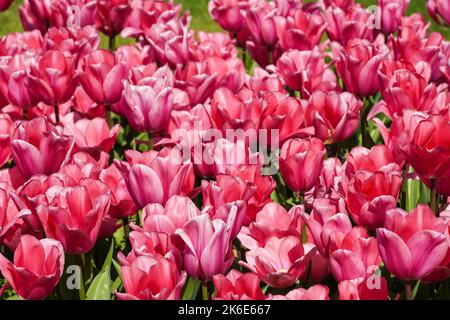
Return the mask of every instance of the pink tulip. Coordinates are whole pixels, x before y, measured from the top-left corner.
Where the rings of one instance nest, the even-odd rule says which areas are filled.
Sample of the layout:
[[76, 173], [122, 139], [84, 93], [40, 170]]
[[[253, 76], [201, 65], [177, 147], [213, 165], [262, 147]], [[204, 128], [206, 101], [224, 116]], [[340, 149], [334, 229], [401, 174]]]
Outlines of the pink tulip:
[[203, 180], [201, 187], [204, 207], [211, 206], [210, 215], [214, 217], [222, 217], [228, 213], [229, 213], [230, 207], [239, 203], [239, 207], [238, 214], [239, 213], [246, 208], [248, 214], [250, 203], [258, 187], [253, 182], [246, 181], [238, 176], [220, 174], [216, 176], [216, 181], [209, 181]]
[[63, 53], [55, 50], [50, 50], [44, 54], [36, 67], [32, 68], [31, 74], [45, 83], [48, 88], [44, 93], [50, 92], [49, 96], [43, 95], [39, 97], [41, 101], [49, 105], [58, 105], [67, 102], [72, 96], [75, 90], [76, 86], [75, 72], [73, 63], [71, 59], [66, 57]]
[[213, 280], [216, 292], [213, 298], [217, 300], [265, 300], [266, 298], [259, 286], [260, 282], [258, 275], [251, 273], [243, 274], [237, 270], [233, 269], [225, 276], [220, 274], [213, 276]]
[[140, 256], [132, 259], [127, 259], [124, 257], [120, 258], [121, 265], [121, 272], [124, 286], [126, 293], [122, 293], [116, 292], [116, 297], [120, 300], [180, 300], [182, 292], [187, 277], [185, 271], [181, 271], [173, 260], [164, 258], [159, 259], [149, 256]]
[[126, 76], [126, 69], [124, 65], [120, 63], [116, 63], [116, 59], [111, 52], [104, 50], [96, 50], [83, 58], [81, 63], [82, 67], [82, 72], [80, 75], [80, 81], [84, 89], [93, 101], [99, 104], [105, 104], [110, 105], [119, 101], [122, 95], [123, 87], [122, 81]]
[[380, 26], [382, 31], [387, 34], [392, 33], [398, 30], [402, 18], [406, 13], [406, 11], [409, 5], [409, 0], [397, 0], [393, 1], [383, 0], [378, 0], [378, 11], [376, 12], [377, 18], [381, 24]]
[[259, 44], [269, 47], [269, 48], [274, 46], [278, 39], [276, 32], [275, 15], [272, 7], [265, 2], [261, 2], [260, 4], [255, 7], [250, 7], [245, 16], [246, 20], [246, 25], [253, 41]]
[[324, 141], [337, 142], [345, 140], [352, 136], [359, 126], [359, 114], [363, 103], [350, 93], [346, 92], [342, 93], [332, 92], [326, 94], [320, 91], [315, 91], [309, 100], [309, 103], [306, 109], [306, 117], [309, 123], [315, 127], [315, 136]]
[[0, 3], [0, 12], [6, 11], [9, 7], [12, 4], [13, 0], [1, 0]]
[[183, 228], [191, 220], [195, 217], [200, 215], [200, 212], [193, 202], [189, 198], [176, 195], [169, 199], [164, 207], [157, 203], [147, 205], [142, 211], [142, 220], [143, 230], [147, 232], [159, 232], [166, 233], [170, 235], [175, 233], [178, 228]]
[[299, 235], [302, 231], [301, 216], [300, 212], [302, 208], [298, 207], [294, 207], [288, 211], [278, 203], [273, 202], [265, 205], [256, 215], [255, 219], [248, 228], [244, 227], [238, 237], [242, 244], [248, 249], [252, 249], [258, 246], [258, 245], [263, 246], [270, 237], [275, 236], [281, 237], [293, 234]]
[[73, 138], [59, 133], [57, 128], [50, 124], [45, 118], [40, 117], [26, 122], [20, 122], [16, 124], [12, 132], [11, 138], [12, 156], [17, 166], [25, 179], [27, 179], [36, 174], [44, 174], [49, 175], [57, 171], [69, 160], [73, 144]]
[[330, 252], [330, 260], [331, 272], [338, 282], [368, 277], [376, 270], [382, 262], [378, 251], [376, 239], [368, 236], [366, 230], [360, 227], [355, 227], [346, 234], [340, 233], [341, 234], [333, 233], [331, 235]]
[[435, 189], [440, 193], [447, 196], [450, 195], [450, 191], [448, 187], [450, 180], [450, 161], [449, 157], [450, 153], [450, 141], [446, 133], [450, 128], [450, 124], [446, 116], [431, 115], [428, 118], [416, 117], [417, 121], [410, 131], [409, 135], [410, 137], [409, 143], [406, 148], [407, 159], [424, 183], [425, 183], [431, 188]]
[[18, 210], [12, 199], [6, 190], [0, 187], [0, 242], [3, 243], [4, 239], [8, 236], [10, 232], [14, 232], [14, 228], [20, 227], [23, 221], [23, 218], [30, 215], [31, 213], [28, 209]]
[[61, 241], [65, 251], [74, 254], [81, 254], [90, 251], [96, 243], [102, 222], [105, 218], [108, 212], [111, 198], [110, 193], [106, 185], [97, 180], [90, 179], [86, 179], [81, 181], [78, 186], [66, 188], [62, 187], [52, 187], [45, 192], [46, 201], [38, 206], [36, 210], [40, 220], [48, 237]]
[[11, 119], [8, 115], [0, 113], [0, 167], [1, 167], [9, 161], [11, 157], [11, 152], [10, 139], [11, 129], [13, 125], [13, 123]]
[[395, 209], [389, 210], [386, 214], [386, 222], [384, 228], [377, 229], [377, 237], [380, 254], [386, 267], [390, 273], [403, 280], [416, 280], [423, 279], [436, 269], [445, 257], [449, 249], [449, 244], [444, 234], [447, 228], [448, 222], [442, 218], [436, 218], [429, 207], [420, 205], [409, 214], [401, 209]]
[[138, 211], [129, 193], [126, 183], [121, 173], [114, 164], [107, 168], [102, 170], [99, 176], [99, 180], [107, 185], [111, 192], [111, 203], [109, 213], [110, 216], [114, 218], [120, 218], [133, 215]]
[[310, 50], [320, 43], [323, 34], [326, 28], [325, 20], [322, 15], [314, 13], [311, 14], [299, 9], [295, 11], [293, 16], [282, 17], [278, 16], [275, 19], [277, 36], [280, 40], [281, 47], [285, 50], [291, 49], [304, 50]]
[[59, 281], [64, 269], [64, 252], [60, 242], [55, 240], [47, 239], [39, 240], [31, 235], [23, 235], [18, 246], [14, 253], [14, 261], [13, 263], [6, 259], [3, 254], [0, 254], [0, 268], [1, 272], [11, 285], [17, 294], [23, 299], [38, 300], [43, 299], [49, 295], [55, 288]]
[[164, 87], [164, 82], [159, 85], [154, 87], [143, 85], [134, 86], [134, 85], [125, 84], [125, 89], [123, 93], [124, 101], [120, 110], [120, 111], [128, 120], [132, 128], [137, 131], [154, 133], [164, 131], [168, 127], [173, 104], [173, 99], [172, 88]]
[[302, 51], [296, 50], [290, 50], [285, 52], [279, 59], [276, 64], [278, 72], [285, 81], [287, 86], [293, 90], [300, 91], [303, 98], [307, 99], [312, 93], [318, 90], [326, 92], [334, 90], [337, 86], [337, 82], [335, 74], [325, 65], [324, 57], [319, 48], [315, 47], [312, 51], [306, 50]]
[[237, 0], [214, 0], [209, 2], [209, 12], [212, 18], [225, 30], [231, 32], [238, 32], [245, 28], [245, 18], [243, 14], [243, 10], [247, 7], [247, 1]]
[[295, 192], [299, 193], [303, 193], [313, 188], [318, 181], [323, 168], [324, 154], [324, 146], [321, 140], [314, 138], [309, 139], [296, 139], [288, 140], [283, 146], [280, 155], [280, 171], [288, 187]]
[[352, 225], [349, 218], [346, 213], [337, 212], [337, 208], [330, 206], [328, 199], [315, 199], [312, 212], [310, 216], [303, 212], [302, 217], [303, 221], [306, 225], [314, 243], [318, 251], [323, 257], [328, 258], [329, 254], [331, 237], [332, 234], [336, 234], [345, 235], [351, 231]]
[[210, 280], [215, 275], [225, 273], [230, 267], [234, 259], [231, 243], [232, 239], [230, 229], [234, 222], [236, 215], [230, 215], [226, 223], [219, 219], [211, 220], [208, 214], [204, 214], [193, 218], [187, 223], [183, 229], [177, 229], [176, 234], [179, 238], [179, 246], [183, 253], [184, 267], [189, 275], [203, 281]]
[[[77, 66], [82, 57], [98, 49], [100, 42], [100, 38], [97, 30], [91, 24], [83, 27], [74, 29], [69, 28], [51, 27], [44, 36], [43, 43], [43, 47], [49, 50], [56, 50], [72, 55], [74, 64]], [[94, 1], [90, 2], [95, 5]]]
[[377, 74], [381, 63], [388, 53], [387, 49], [381, 44], [371, 43], [366, 40], [356, 39], [352, 39], [343, 47], [336, 44], [333, 48], [334, 53], [336, 60], [336, 68], [338, 73], [343, 79], [346, 90], [358, 96], [367, 96], [375, 94], [380, 89]]
[[[151, 203], [158, 203], [163, 205], [174, 195], [180, 195], [184, 196], [191, 192], [194, 186], [194, 173], [192, 164], [189, 162], [183, 162], [170, 154], [166, 156], [161, 155], [154, 157], [145, 163], [138, 163], [129, 165], [115, 160], [115, 164], [120, 170], [126, 181], [128, 189], [135, 203], [140, 209]], [[152, 180], [152, 184], [145, 183]]]
[[356, 223], [364, 227], [373, 229], [383, 227], [387, 210], [396, 207], [398, 198], [402, 183], [402, 171], [400, 166], [394, 162], [394, 158], [389, 150], [385, 145], [376, 146], [370, 150], [360, 147], [354, 148], [350, 153], [345, 166], [345, 173], [340, 184], [341, 193], [345, 199], [347, 208], [350, 214]]
[[347, 280], [340, 282], [338, 286], [339, 296], [339, 300], [388, 300], [389, 296], [388, 283], [386, 279], [380, 275], [374, 274], [366, 278], [360, 278], [352, 280]]
[[292, 286], [307, 270], [311, 259], [316, 252], [315, 247], [306, 252], [299, 236], [289, 236], [282, 238], [273, 236], [268, 239], [263, 247], [257, 247], [252, 249], [246, 253], [246, 262], [241, 261], [240, 264], [253, 272], [257, 273], [261, 277], [262, 281], [275, 288], [284, 288]]
[[294, 300], [298, 301], [303, 300], [330, 300], [329, 295], [329, 288], [325, 286], [321, 285], [316, 285], [309, 288], [310, 289], [298, 288], [290, 291], [284, 296], [280, 295], [276, 295], [271, 298], [274, 300]]
[[75, 142], [76, 150], [85, 151], [96, 157], [102, 152], [109, 153], [113, 147], [120, 130], [120, 126], [116, 124], [113, 128], [109, 129], [107, 122], [104, 118], [95, 118], [91, 120], [85, 119], [81, 119], [77, 121], [70, 121], [64, 124], [64, 131], [66, 135], [74, 136]]
[[98, 0], [96, 7], [96, 18], [95, 23], [97, 28], [105, 34], [110, 37], [114, 37], [120, 33], [124, 28], [128, 18], [132, 11], [129, 0]]
[[448, 2], [444, 0], [445, 1], [432, 0], [428, 0], [427, 4], [427, 8], [430, 15], [434, 20], [440, 24], [443, 24], [450, 25], [450, 6]]
[[328, 37], [333, 41], [336, 41], [344, 45], [353, 39], [365, 39], [369, 41], [374, 41], [374, 31], [376, 24], [376, 17], [367, 10], [359, 5], [353, 5], [347, 9], [338, 7], [331, 6], [327, 8], [325, 16], [327, 24], [326, 28]]

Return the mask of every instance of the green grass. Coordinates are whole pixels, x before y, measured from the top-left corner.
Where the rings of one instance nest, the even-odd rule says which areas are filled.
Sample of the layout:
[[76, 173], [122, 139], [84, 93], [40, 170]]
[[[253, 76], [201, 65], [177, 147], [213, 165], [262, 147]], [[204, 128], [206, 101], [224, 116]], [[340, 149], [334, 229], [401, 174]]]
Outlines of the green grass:
[[[208, 0], [175, 0], [176, 3], [182, 3], [184, 11], [188, 9], [193, 17], [192, 25], [193, 29], [213, 32], [214, 31], [221, 31], [220, 27], [211, 19], [207, 10]], [[0, 15], [0, 36], [11, 32], [23, 30], [21, 26], [17, 9], [22, 0], [16, 0], [9, 10], [1, 14]], [[412, 0], [408, 12], [409, 14], [420, 11], [429, 22], [431, 20], [426, 10], [426, 0]], [[432, 21], [432, 30], [441, 32], [448, 39], [450, 39], [450, 28], [446, 28], [438, 25]], [[357, 1], [367, 6], [372, 5], [377, 3], [377, 0], [359, 0]], [[121, 40], [119, 43], [123, 43]]]

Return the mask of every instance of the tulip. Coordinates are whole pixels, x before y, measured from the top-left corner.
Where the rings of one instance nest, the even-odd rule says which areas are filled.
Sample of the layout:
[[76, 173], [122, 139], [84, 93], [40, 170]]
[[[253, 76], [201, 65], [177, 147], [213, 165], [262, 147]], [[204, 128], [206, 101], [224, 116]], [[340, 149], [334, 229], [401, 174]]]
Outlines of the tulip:
[[95, 23], [97, 28], [105, 34], [110, 37], [114, 37], [120, 33], [123, 29], [127, 21], [128, 16], [131, 14], [131, 8], [129, 0], [98, 0], [96, 8], [96, 19]]
[[340, 192], [345, 200], [348, 211], [356, 223], [364, 227], [372, 229], [382, 227], [385, 219], [386, 211], [397, 206], [397, 202], [402, 183], [402, 172], [401, 168], [395, 161], [387, 146], [382, 145], [376, 146], [370, 150], [360, 147], [354, 148], [350, 153], [348, 157], [345, 169], [345, 173], [340, 184]]
[[116, 62], [114, 55], [110, 52], [105, 50], [96, 50], [83, 58], [81, 63], [82, 67], [82, 71], [80, 75], [80, 81], [83, 88], [92, 100], [97, 103], [110, 105], [119, 101], [122, 95], [123, 87], [122, 81], [120, 81], [126, 77], [126, 69], [124, 65]]
[[276, 27], [273, 9], [264, 2], [260, 3], [262, 4], [256, 7], [250, 8], [246, 13], [246, 27], [247, 27], [252, 39], [258, 44], [260, 44], [269, 47], [269, 48], [274, 46], [278, 39], [276, 32]]
[[112, 165], [102, 170], [99, 176], [99, 180], [107, 185], [111, 192], [111, 203], [109, 213], [110, 216], [114, 218], [120, 218], [133, 215], [138, 211], [132, 199], [122, 175], [115, 165]]
[[1, 167], [8, 162], [9, 162], [11, 155], [10, 139], [11, 129], [13, 125], [13, 123], [11, 119], [8, 115], [4, 114], [0, 114], [0, 167]]
[[293, 191], [299, 193], [303, 193], [313, 188], [318, 181], [323, 168], [324, 156], [324, 146], [321, 140], [316, 138], [312, 138], [310, 139], [296, 139], [288, 140], [283, 146], [280, 153], [280, 171], [288, 187]]
[[110, 129], [105, 119], [103, 118], [95, 118], [91, 120], [85, 119], [81, 119], [77, 121], [71, 121], [65, 124], [64, 125], [64, 132], [68, 135], [74, 136], [76, 149], [78, 150], [87, 152], [96, 157], [102, 152], [109, 153], [113, 147], [120, 130], [120, 125], [116, 125]]
[[16, 124], [12, 132], [11, 139], [12, 156], [23, 177], [27, 179], [36, 174], [44, 174], [49, 175], [59, 170], [69, 160], [73, 146], [73, 138], [60, 134], [57, 129], [52, 125], [43, 117], [39, 117], [27, 122], [20, 122]]
[[244, 29], [245, 25], [245, 18], [243, 14], [242, 10], [245, 5], [246, 8], [246, 1], [232, 0], [214, 0], [210, 1], [208, 6], [211, 17], [225, 30], [236, 33]]
[[388, 283], [386, 279], [380, 275], [374, 273], [366, 278], [360, 278], [352, 280], [347, 280], [340, 282], [338, 286], [339, 296], [339, 300], [388, 300], [389, 296]]
[[36, 106], [41, 100], [41, 97], [45, 97], [51, 95], [50, 89], [45, 83], [45, 82], [23, 70], [19, 70], [12, 73], [9, 78], [9, 81], [7, 86], [8, 94], [7, 96], [10, 103], [18, 107], [25, 109], [29, 109]]
[[74, 72], [74, 67], [73, 62], [62, 53], [55, 50], [49, 50], [44, 54], [36, 67], [32, 68], [31, 74], [43, 81], [48, 88], [46, 91], [50, 92], [50, 95], [40, 97], [41, 101], [49, 105], [59, 105], [68, 101], [72, 96], [76, 87], [76, 82]]
[[259, 245], [263, 246], [270, 237], [275, 236], [281, 237], [293, 234], [299, 235], [302, 233], [301, 214], [301, 207], [294, 207], [288, 211], [278, 203], [273, 202], [265, 205], [256, 215], [255, 219], [248, 228], [244, 227], [238, 237], [244, 247], [251, 249]]
[[200, 215], [200, 212], [193, 202], [189, 198], [176, 195], [169, 199], [164, 207], [161, 205], [156, 203], [147, 205], [142, 211], [142, 220], [143, 230], [147, 232], [159, 232], [166, 233], [170, 235], [175, 233], [178, 228], [183, 228], [191, 220], [195, 217]]
[[410, 129], [410, 141], [406, 148], [406, 152], [408, 160], [423, 182], [429, 187], [437, 190], [438, 193], [448, 196], [450, 192], [448, 188], [448, 184], [450, 180], [450, 143], [446, 133], [450, 128], [450, 123], [446, 117], [436, 115], [432, 115], [427, 118], [420, 117], [416, 117], [418, 122]]
[[353, 39], [348, 42], [346, 46], [333, 45], [334, 54], [337, 60], [336, 63], [336, 67], [338, 74], [342, 77], [346, 90], [358, 96], [364, 97], [372, 95], [379, 91], [379, 84], [377, 74], [381, 63], [388, 53], [387, 49], [381, 45], [370, 43], [369, 41], [360, 39]]
[[176, 234], [180, 240], [178, 245], [183, 252], [184, 266], [188, 275], [204, 281], [211, 280], [214, 275], [225, 273], [230, 267], [234, 259], [232, 250], [230, 228], [234, 223], [236, 215], [230, 215], [226, 223], [219, 219], [211, 220], [208, 214], [204, 214], [193, 218], [187, 223], [183, 229], [177, 229]]
[[303, 98], [307, 99], [312, 93], [318, 90], [326, 92], [334, 90], [337, 86], [337, 82], [335, 74], [325, 65], [324, 57], [319, 48], [315, 47], [312, 51], [306, 50], [301, 51], [293, 49], [285, 52], [278, 60], [276, 66], [277, 71], [285, 81], [287, 86], [293, 90], [296, 90], [301, 92]]
[[90, 251], [93, 247], [98, 239], [100, 228], [108, 212], [110, 204], [110, 193], [106, 185], [97, 180], [89, 179], [80, 181], [80, 185], [66, 188], [62, 187], [52, 187], [45, 192], [46, 201], [37, 207], [36, 211], [48, 237], [61, 241], [65, 251], [74, 254], [82, 254]]
[[385, 265], [390, 273], [403, 280], [419, 280], [424, 278], [436, 269], [446, 256], [449, 249], [449, 244], [444, 234], [448, 226], [448, 222], [442, 218], [437, 218], [428, 206], [420, 205], [409, 214], [401, 209], [395, 209], [389, 210], [386, 214], [386, 222], [384, 228], [377, 229], [377, 238], [379, 251]]
[[345, 235], [351, 231], [352, 227], [349, 217], [345, 213], [337, 212], [337, 208], [330, 205], [328, 199], [315, 199], [313, 205], [313, 209], [310, 215], [303, 213], [302, 218], [312, 237], [312, 239], [318, 251], [323, 257], [328, 258], [329, 254], [331, 237], [332, 234], [336, 234]]
[[293, 16], [281, 17], [277, 16], [275, 19], [277, 36], [280, 40], [281, 47], [285, 50], [291, 49], [304, 50], [310, 50], [320, 43], [323, 34], [326, 28], [326, 24], [322, 15], [313, 13], [308, 13], [302, 10], [296, 10]]
[[345, 140], [352, 136], [359, 126], [359, 114], [363, 104], [354, 96], [347, 92], [342, 93], [332, 92], [326, 94], [320, 91], [316, 91], [310, 98], [309, 103], [306, 109], [306, 117], [309, 123], [315, 127], [315, 136], [324, 141], [333, 142], [337, 142]]
[[292, 290], [285, 295], [284, 296], [280, 295], [276, 295], [271, 298], [274, 300], [294, 300], [298, 301], [303, 300], [330, 300], [329, 295], [329, 288], [325, 286], [321, 285], [316, 285], [309, 288], [310, 289], [299, 288]]
[[240, 264], [260, 276], [262, 281], [275, 288], [286, 288], [291, 286], [307, 271], [310, 261], [316, 252], [315, 247], [306, 252], [299, 236], [289, 236], [281, 238], [273, 236], [268, 239], [263, 247], [257, 247], [252, 249], [246, 253], [246, 262], [240, 261]]
[[0, 242], [3, 243], [4, 239], [9, 235], [8, 233], [12, 231], [17, 227], [21, 225], [24, 217], [29, 216], [31, 213], [28, 209], [18, 210], [12, 199], [8, 193], [6, 189], [0, 188]]
[[161, 259], [157, 259], [149, 256], [142, 256], [132, 259], [121, 258], [121, 272], [124, 286], [126, 293], [122, 293], [116, 292], [116, 297], [120, 300], [177, 300], [181, 299], [182, 291], [187, 277], [186, 272], [179, 269], [174, 261], [165, 258]]
[[225, 276], [220, 274], [213, 276], [213, 280], [216, 292], [213, 298], [217, 300], [265, 300], [266, 298], [259, 286], [260, 280], [258, 276], [254, 273], [248, 273], [244, 274], [234, 269]]
[[325, 17], [327, 24], [326, 28], [327, 34], [330, 40], [339, 42], [340, 44], [345, 45], [353, 39], [365, 39], [369, 41], [374, 41], [374, 28], [377, 21], [375, 15], [370, 13], [364, 7], [352, 5], [350, 9], [331, 6], [326, 9]]
[[6, 11], [9, 7], [12, 4], [13, 0], [1, 0], [0, 3], [0, 12]]
[[360, 227], [355, 227], [346, 234], [340, 233], [332, 233], [330, 236], [330, 260], [331, 272], [338, 282], [349, 280], [353, 280], [370, 276], [374, 270], [377, 270], [382, 261], [378, 251], [376, 239], [368, 236], [366, 230]]
[[172, 89], [168, 87], [164, 88], [163, 86], [155, 88], [148, 86], [137, 86], [125, 84], [125, 89], [123, 95], [125, 103], [121, 107], [120, 111], [127, 119], [133, 129], [140, 132], [147, 132], [154, 133], [164, 131], [168, 127], [173, 104], [173, 98]]
[[434, 20], [440, 24], [450, 25], [450, 7], [448, 2], [444, 1], [432, 0], [428, 0], [427, 5], [427, 9], [430, 15]]
[[38, 300], [43, 299], [49, 295], [55, 288], [64, 270], [64, 252], [60, 242], [52, 239], [45, 239], [39, 240], [31, 235], [25, 235], [21, 237], [19, 244], [14, 253], [14, 261], [13, 263], [6, 259], [3, 254], [0, 254], [0, 270], [3, 275], [9, 282], [16, 293], [23, 299]]
[[380, 19], [381, 25], [381, 29], [385, 34], [393, 33], [398, 30], [402, 18], [406, 13], [406, 11], [409, 5], [409, 0], [397, 0], [393, 1], [383, 0], [378, 0], [378, 12], [376, 12], [377, 18]]
[[[173, 158], [170, 154], [167, 156], [157, 156], [147, 163], [144, 164], [140, 163], [130, 165], [114, 160], [115, 164], [125, 178], [129, 192], [137, 207], [142, 208], [151, 203], [158, 203], [163, 205], [174, 195], [180, 195], [184, 196], [193, 190], [194, 184], [194, 173], [192, 164], [189, 162], [183, 162], [179, 159]], [[151, 184], [147, 183], [151, 180]]]

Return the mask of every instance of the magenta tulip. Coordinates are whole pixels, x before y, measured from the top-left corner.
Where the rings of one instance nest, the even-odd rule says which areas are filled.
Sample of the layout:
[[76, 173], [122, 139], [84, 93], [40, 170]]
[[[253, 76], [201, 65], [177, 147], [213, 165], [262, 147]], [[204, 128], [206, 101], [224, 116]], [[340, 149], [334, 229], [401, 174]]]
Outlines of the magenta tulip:
[[59, 241], [48, 239], [39, 240], [31, 235], [24, 235], [21, 238], [18, 246], [14, 253], [14, 261], [13, 263], [6, 259], [3, 254], [0, 254], [0, 270], [3, 275], [8, 281], [19, 296], [24, 299], [37, 300], [43, 299], [52, 293], [59, 281], [64, 269], [64, 251]]

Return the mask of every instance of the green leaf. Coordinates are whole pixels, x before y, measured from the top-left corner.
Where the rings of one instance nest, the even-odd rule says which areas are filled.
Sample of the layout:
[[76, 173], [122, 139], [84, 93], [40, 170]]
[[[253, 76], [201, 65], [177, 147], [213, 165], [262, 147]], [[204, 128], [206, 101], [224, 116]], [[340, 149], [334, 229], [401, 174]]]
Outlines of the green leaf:
[[182, 300], [195, 300], [197, 296], [200, 286], [201, 282], [195, 278], [189, 277], [187, 283], [184, 288], [184, 291], [182, 296]]
[[108, 268], [110, 268], [113, 257], [114, 249], [114, 239], [111, 239], [111, 245], [106, 258], [104, 262], [103, 266], [101, 270], [104, 271]]
[[111, 298], [112, 286], [110, 276], [110, 267], [108, 266], [105, 270], [100, 272], [94, 279], [87, 292], [87, 300], [110, 300]]

